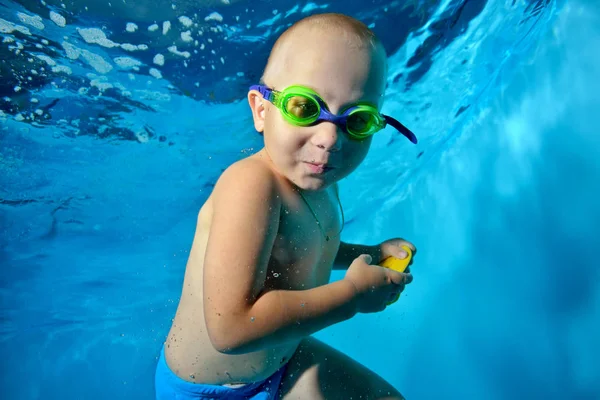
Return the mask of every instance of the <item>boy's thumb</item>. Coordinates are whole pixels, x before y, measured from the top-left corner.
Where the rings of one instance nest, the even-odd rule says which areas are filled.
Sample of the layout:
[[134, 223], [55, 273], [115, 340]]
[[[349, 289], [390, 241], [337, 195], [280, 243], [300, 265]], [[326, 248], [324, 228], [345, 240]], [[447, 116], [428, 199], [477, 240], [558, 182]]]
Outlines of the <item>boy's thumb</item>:
[[360, 257], [362, 258], [364, 262], [370, 265], [372, 261], [372, 256], [367, 254], [362, 254]]

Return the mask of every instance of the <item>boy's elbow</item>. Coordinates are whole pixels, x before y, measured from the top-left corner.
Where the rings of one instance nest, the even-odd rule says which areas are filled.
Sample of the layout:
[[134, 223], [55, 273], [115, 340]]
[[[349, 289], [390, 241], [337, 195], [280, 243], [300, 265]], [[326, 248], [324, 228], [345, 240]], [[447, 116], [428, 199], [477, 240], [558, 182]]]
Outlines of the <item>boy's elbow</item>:
[[241, 335], [242, 330], [233, 324], [228, 324], [228, 326], [223, 326], [226, 324], [219, 324], [215, 326], [211, 326], [211, 324], [207, 324], [208, 335], [212, 346], [217, 351], [221, 353], [230, 355], [243, 354], [244, 341]]
[[[212, 347], [218, 352], [226, 354], [230, 354], [235, 348], [235, 338], [233, 338], [231, 334], [227, 334], [228, 330], [222, 328], [217, 326], [212, 326], [209, 324], [207, 324], [207, 328], [208, 334]], [[231, 329], [230, 332], [235, 330]]]
[[220, 353], [230, 355], [236, 354], [235, 347], [233, 344], [220, 338], [213, 338], [211, 335], [211, 343], [214, 349]]
[[228, 339], [230, 340], [222, 340], [222, 338], [218, 338], [214, 339], [211, 338], [211, 343], [214, 349], [220, 353], [230, 355], [239, 355], [248, 353], [252, 351], [248, 347], [246, 343], [239, 341]]
[[230, 355], [241, 354], [239, 350], [239, 346], [232, 340], [223, 336], [217, 335], [211, 335], [211, 343], [214, 349], [220, 353]]

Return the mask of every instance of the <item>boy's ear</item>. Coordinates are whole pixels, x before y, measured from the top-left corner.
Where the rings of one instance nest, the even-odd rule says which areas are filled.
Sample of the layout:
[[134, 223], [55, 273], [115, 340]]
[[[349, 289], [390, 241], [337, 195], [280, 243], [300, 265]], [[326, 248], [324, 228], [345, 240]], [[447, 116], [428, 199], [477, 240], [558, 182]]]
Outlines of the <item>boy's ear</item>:
[[252, 112], [255, 129], [259, 132], [263, 133], [265, 122], [265, 103], [266, 101], [258, 91], [254, 90], [250, 90], [248, 94], [248, 101]]

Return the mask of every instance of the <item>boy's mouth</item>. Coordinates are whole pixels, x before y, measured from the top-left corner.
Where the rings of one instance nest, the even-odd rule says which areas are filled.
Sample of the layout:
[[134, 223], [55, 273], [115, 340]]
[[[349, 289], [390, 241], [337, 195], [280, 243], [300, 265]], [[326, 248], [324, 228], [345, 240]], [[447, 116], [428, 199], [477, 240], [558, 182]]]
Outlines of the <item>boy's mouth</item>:
[[334, 168], [326, 164], [318, 163], [305, 162], [311, 172], [319, 174], [327, 172], [333, 169]]

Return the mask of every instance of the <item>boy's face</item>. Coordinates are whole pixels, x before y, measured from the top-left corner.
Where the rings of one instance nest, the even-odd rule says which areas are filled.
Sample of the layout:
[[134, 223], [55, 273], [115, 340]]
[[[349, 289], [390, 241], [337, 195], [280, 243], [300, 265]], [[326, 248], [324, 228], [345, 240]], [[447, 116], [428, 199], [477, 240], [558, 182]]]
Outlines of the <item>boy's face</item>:
[[[381, 106], [385, 86], [386, 62], [385, 52], [380, 46], [376, 49], [351, 47], [342, 35], [305, 30], [297, 32], [282, 45], [281, 53], [270, 75], [265, 77], [266, 85], [273, 89], [280, 91], [294, 84], [306, 86], [317, 92], [328, 106], [330, 112], [337, 114], [345, 107], [359, 101], [365, 101]], [[265, 150], [276, 170], [302, 189], [311, 190], [320, 190], [345, 177], [357, 168], [367, 155], [372, 138], [361, 141], [353, 140], [332, 122], [321, 122], [313, 126], [303, 127], [294, 126], [285, 120], [277, 108], [259, 95], [250, 93], [249, 98], [254, 115], [256, 129], [264, 132]]]

